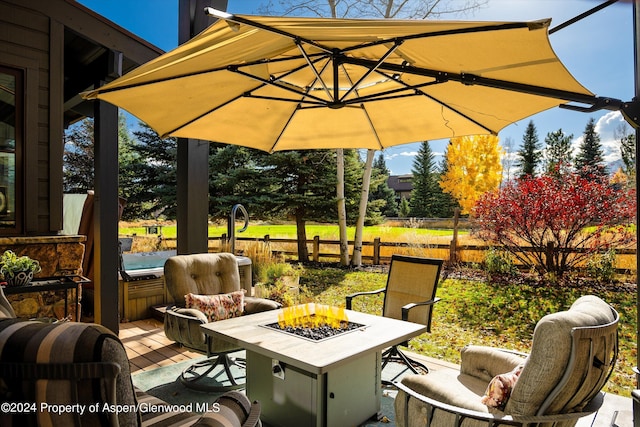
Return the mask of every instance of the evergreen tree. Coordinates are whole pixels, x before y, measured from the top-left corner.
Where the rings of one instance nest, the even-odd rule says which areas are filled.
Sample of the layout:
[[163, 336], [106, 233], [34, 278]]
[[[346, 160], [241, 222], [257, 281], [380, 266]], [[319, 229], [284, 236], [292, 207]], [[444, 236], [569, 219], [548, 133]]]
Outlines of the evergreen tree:
[[606, 172], [603, 159], [603, 151], [599, 135], [595, 129], [595, 118], [590, 118], [584, 130], [582, 143], [580, 144], [578, 153], [575, 160], [575, 166], [578, 173], [583, 176], [604, 176]]
[[636, 142], [635, 133], [629, 133], [629, 126], [624, 123], [619, 125], [614, 133], [614, 137], [620, 142], [620, 149], [621, 159], [624, 165], [623, 170], [625, 174], [633, 179], [636, 173]]
[[395, 192], [388, 185], [388, 179], [390, 175], [390, 172], [387, 167], [384, 159], [384, 155], [381, 152], [374, 162], [373, 166], [371, 184], [372, 189], [369, 195], [369, 204], [380, 204], [379, 210], [382, 216], [387, 217], [398, 217], [398, 207], [395, 198]]
[[573, 139], [573, 135], [565, 135], [561, 129], [556, 130], [558, 131], [548, 133], [545, 139], [546, 147], [546, 165], [545, 169], [547, 174], [556, 175], [564, 175], [571, 171], [572, 163], [573, 159], [571, 145], [571, 140]]
[[128, 159], [127, 163], [121, 161], [120, 179], [121, 195], [127, 199], [127, 204], [123, 213], [123, 218], [156, 218], [161, 215], [168, 219], [175, 219], [176, 215], [177, 196], [176, 179], [177, 149], [177, 140], [173, 138], [161, 139], [157, 133], [141, 121], [139, 129], [133, 132], [135, 139], [129, 148], [124, 151]]
[[440, 183], [445, 176], [447, 175], [449, 168], [448, 158], [446, 150], [444, 156], [439, 166], [439, 170], [436, 176], [437, 183], [435, 191], [435, 209], [434, 216], [441, 218], [449, 218], [453, 217], [455, 208], [460, 208], [458, 201], [450, 194], [444, 191]]
[[413, 217], [434, 217], [435, 193], [437, 183], [435, 173], [435, 161], [433, 153], [427, 141], [421, 143], [418, 153], [413, 163], [412, 173], [413, 175], [413, 186], [409, 203], [411, 209], [409, 214]]
[[240, 203], [248, 210], [251, 218], [268, 218], [269, 214], [265, 212], [264, 203], [270, 189], [266, 188], [262, 191], [256, 191], [258, 181], [261, 181], [260, 173], [269, 173], [269, 171], [262, 171], [256, 166], [263, 162], [262, 158], [269, 155], [268, 153], [239, 146], [216, 143], [210, 143], [209, 168], [209, 213], [213, 218], [222, 219], [227, 218], [233, 205]]
[[542, 158], [542, 154], [536, 128], [532, 120], [528, 123], [522, 142], [522, 148], [518, 151], [517, 156], [516, 166], [519, 167], [519, 178], [529, 177], [533, 177], [535, 176]]
[[399, 208], [399, 215], [401, 218], [405, 218], [409, 217], [410, 211], [410, 206], [408, 201], [406, 198], [402, 197], [400, 201]]
[[335, 206], [336, 170], [335, 152], [330, 150], [311, 150], [307, 151], [290, 151], [276, 152], [270, 155], [260, 155], [257, 167], [261, 172], [259, 175], [253, 190], [262, 202], [265, 214], [281, 217], [287, 217], [294, 218], [296, 222], [298, 243], [298, 255], [300, 261], [308, 261], [308, 251], [306, 243], [306, 222], [310, 220], [321, 221], [336, 221], [336, 215]]
[[65, 147], [63, 157], [63, 191], [66, 193], [85, 193], [89, 190], [94, 190], [94, 124], [92, 119], [85, 119], [71, 127], [66, 131], [64, 137]]

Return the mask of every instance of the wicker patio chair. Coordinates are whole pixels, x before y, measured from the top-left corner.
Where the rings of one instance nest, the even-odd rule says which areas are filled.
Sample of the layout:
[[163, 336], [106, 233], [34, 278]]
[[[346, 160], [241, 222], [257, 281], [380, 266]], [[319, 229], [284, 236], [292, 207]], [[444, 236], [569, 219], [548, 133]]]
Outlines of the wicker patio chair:
[[[432, 306], [441, 299], [435, 297], [443, 260], [399, 255], [393, 255], [391, 261], [386, 287], [373, 291], [356, 293], [346, 296], [346, 309], [352, 309], [352, 300], [356, 297], [384, 293], [384, 299], [382, 315], [390, 318], [424, 324], [429, 332], [431, 328]], [[389, 362], [397, 362], [405, 365], [415, 374], [428, 372], [428, 368], [422, 363], [408, 357], [398, 346], [408, 346], [408, 341], [388, 348], [382, 355], [382, 370], [386, 367]]]
[[[614, 369], [618, 350], [617, 326], [619, 319], [618, 313], [609, 305], [596, 296], [588, 295], [578, 299], [569, 310], [544, 316], [536, 326], [529, 356], [490, 347], [468, 346], [461, 351], [460, 372], [446, 370], [433, 372], [426, 376], [408, 375], [397, 386], [399, 391], [395, 401], [396, 425], [400, 427], [480, 427], [515, 426], [569, 427], [575, 425], [578, 419], [597, 411], [603, 403], [602, 389]], [[497, 384], [500, 392], [501, 399], [491, 399]]]

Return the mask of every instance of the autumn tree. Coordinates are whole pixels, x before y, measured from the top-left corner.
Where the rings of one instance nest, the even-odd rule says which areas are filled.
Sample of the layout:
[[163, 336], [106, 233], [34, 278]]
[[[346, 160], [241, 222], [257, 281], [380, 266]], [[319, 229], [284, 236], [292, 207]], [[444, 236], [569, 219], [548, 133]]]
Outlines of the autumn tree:
[[558, 131], [548, 133], [545, 139], [546, 147], [546, 159], [545, 170], [547, 174], [553, 174], [562, 175], [571, 171], [573, 158], [572, 153], [571, 142], [573, 138], [573, 134], [567, 135], [560, 129], [556, 130]]
[[[568, 270], [583, 262], [595, 253], [630, 243], [635, 238], [631, 225], [635, 218], [635, 190], [618, 189], [596, 176], [584, 177], [577, 173], [571, 173], [559, 178], [549, 175], [527, 178], [510, 183], [498, 190], [487, 193], [480, 198], [474, 208], [474, 227], [479, 237], [493, 244], [502, 246], [526, 267], [536, 269], [540, 274], [552, 273], [559, 277]], [[521, 251], [521, 246], [530, 246], [534, 251]]]
[[590, 118], [585, 128], [582, 141], [575, 159], [575, 167], [577, 171], [585, 177], [592, 175], [604, 176], [606, 172], [604, 164], [603, 153], [600, 137], [595, 128], [595, 118]]
[[502, 151], [497, 137], [492, 135], [478, 135], [452, 138], [449, 143], [446, 154], [448, 169], [440, 183], [443, 190], [453, 196], [461, 206], [461, 213], [466, 214], [470, 213], [476, 201], [481, 195], [498, 187], [501, 181], [502, 175], [501, 155]]
[[517, 157], [516, 166], [520, 169], [519, 176], [521, 178], [535, 176], [538, 170], [542, 157], [542, 153], [537, 133], [537, 130], [532, 120], [528, 124], [523, 137], [521, 149], [517, 153]]

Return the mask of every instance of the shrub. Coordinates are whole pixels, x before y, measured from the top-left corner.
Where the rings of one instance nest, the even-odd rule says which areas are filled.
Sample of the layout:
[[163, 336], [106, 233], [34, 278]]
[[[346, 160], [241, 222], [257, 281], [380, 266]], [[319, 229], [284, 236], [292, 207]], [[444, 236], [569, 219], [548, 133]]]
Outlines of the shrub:
[[616, 257], [616, 253], [614, 249], [611, 249], [603, 254], [598, 254], [591, 257], [587, 263], [587, 272], [589, 276], [603, 282], [611, 282], [615, 275]]
[[517, 273], [517, 268], [510, 254], [503, 250], [499, 250], [495, 248], [491, 248], [486, 253], [484, 259], [484, 270], [490, 274], [507, 274], [512, 275]]
[[[586, 178], [571, 172], [560, 177], [546, 176], [522, 179], [508, 184], [496, 191], [487, 193], [481, 197], [474, 209], [474, 223], [477, 235], [484, 240], [500, 245], [510, 252], [524, 266], [535, 269], [542, 275], [552, 273], [558, 277], [571, 268], [584, 263], [595, 253], [631, 243], [635, 237], [631, 225], [635, 220], [635, 191], [612, 186], [604, 180], [593, 177]], [[520, 246], [530, 246], [534, 250], [522, 251]]]

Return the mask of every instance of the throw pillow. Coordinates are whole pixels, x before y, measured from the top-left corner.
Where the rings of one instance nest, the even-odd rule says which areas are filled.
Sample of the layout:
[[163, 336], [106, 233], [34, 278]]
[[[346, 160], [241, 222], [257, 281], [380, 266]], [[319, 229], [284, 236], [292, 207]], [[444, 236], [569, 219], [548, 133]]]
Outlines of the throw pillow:
[[244, 289], [226, 294], [208, 295], [199, 295], [190, 293], [185, 296], [185, 304], [186, 308], [191, 308], [199, 310], [207, 316], [209, 322], [217, 321], [239, 316], [243, 314], [244, 310]]
[[503, 374], [496, 375], [491, 381], [486, 389], [485, 394], [481, 399], [481, 402], [487, 406], [496, 408], [500, 410], [504, 409], [512, 391], [523, 368], [523, 365], [519, 365], [510, 372]]

